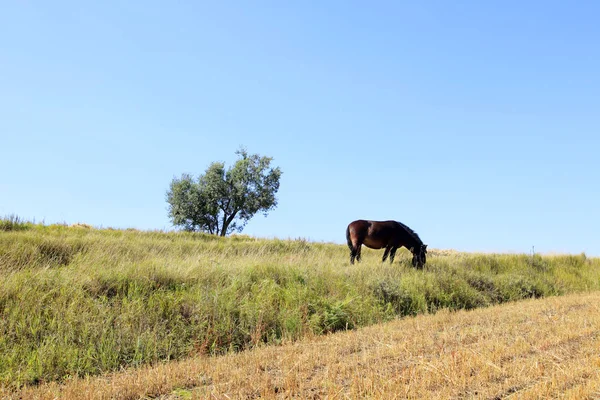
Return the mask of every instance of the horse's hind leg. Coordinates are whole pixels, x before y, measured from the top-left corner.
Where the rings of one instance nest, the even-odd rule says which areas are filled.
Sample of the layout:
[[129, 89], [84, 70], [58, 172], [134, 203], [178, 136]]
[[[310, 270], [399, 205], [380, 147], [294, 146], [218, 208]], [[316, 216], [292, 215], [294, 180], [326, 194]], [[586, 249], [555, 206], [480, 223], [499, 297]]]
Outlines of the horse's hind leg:
[[355, 240], [350, 243], [348, 243], [348, 245], [350, 249], [350, 263], [354, 265], [354, 261], [360, 262], [361, 256], [361, 250], [362, 244], [359, 240]]
[[346, 230], [347, 244], [350, 250], [350, 263], [353, 264], [355, 260], [360, 262], [360, 250], [362, 245], [362, 241], [353, 230], [352, 234], [349, 226]]
[[359, 240], [348, 241], [348, 245], [349, 247], [351, 252], [350, 259], [350, 263], [354, 265], [354, 260], [355, 260], [360, 263], [361, 256], [361, 252], [362, 242]]
[[386, 247], [383, 255], [382, 262], [386, 262], [385, 261], [387, 258], [390, 251], [390, 247]]
[[356, 261], [360, 261], [360, 255], [361, 243], [352, 242], [348, 242], [348, 246], [350, 250], [350, 263], [353, 264], [356, 258]]
[[356, 259], [359, 263], [361, 258], [361, 253], [362, 243], [357, 243], [356, 246]]
[[350, 225], [346, 230], [347, 244], [350, 250], [350, 263], [353, 264], [355, 260], [360, 262], [361, 254], [361, 248], [363, 239], [355, 232], [350, 230]]

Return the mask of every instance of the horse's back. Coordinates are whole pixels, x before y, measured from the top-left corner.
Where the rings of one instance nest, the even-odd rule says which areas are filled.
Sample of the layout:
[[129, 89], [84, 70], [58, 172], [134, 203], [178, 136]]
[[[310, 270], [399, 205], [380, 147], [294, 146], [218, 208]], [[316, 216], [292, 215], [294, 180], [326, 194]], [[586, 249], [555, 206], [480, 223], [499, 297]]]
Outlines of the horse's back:
[[394, 228], [397, 226], [397, 222], [393, 221], [381, 221], [361, 220], [357, 220], [349, 223], [347, 230], [348, 239], [352, 241], [356, 240], [361, 243], [370, 248], [377, 249], [385, 247], [389, 244], [393, 237]]
[[364, 220], [356, 220], [350, 223], [347, 229], [350, 233], [357, 232], [362, 232], [369, 233], [383, 231], [388, 231], [395, 230], [400, 228], [400, 224], [396, 221], [391, 220], [383, 221]]

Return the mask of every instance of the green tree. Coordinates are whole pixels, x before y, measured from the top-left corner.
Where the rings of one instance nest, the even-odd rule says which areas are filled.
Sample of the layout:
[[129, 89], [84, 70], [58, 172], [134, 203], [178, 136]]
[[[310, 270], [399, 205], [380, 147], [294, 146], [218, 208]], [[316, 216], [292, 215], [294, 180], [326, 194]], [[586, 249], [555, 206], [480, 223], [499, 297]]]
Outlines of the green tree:
[[242, 148], [236, 152], [239, 157], [234, 166], [226, 170], [224, 163], [214, 162], [208, 167], [204, 174], [199, 176], [196, 181], [190, 174], [184, 174], [179, 178], [173, 178], [166, 196], [169, 207], [169, 216], [173, 225], [179, 226], [188, 231], [202, 231], [222, 236], [235, 231], [241, 232], [246, 223], [258, 212], [262, 211], [266, 217], [268, 212], [277, 206], [277, 200], [275, 196], [278, 190], [281, 173], [279, 167], [271, 168], [272, 158], [262, 157], [257, 154], [249, 155], [246, 150]]

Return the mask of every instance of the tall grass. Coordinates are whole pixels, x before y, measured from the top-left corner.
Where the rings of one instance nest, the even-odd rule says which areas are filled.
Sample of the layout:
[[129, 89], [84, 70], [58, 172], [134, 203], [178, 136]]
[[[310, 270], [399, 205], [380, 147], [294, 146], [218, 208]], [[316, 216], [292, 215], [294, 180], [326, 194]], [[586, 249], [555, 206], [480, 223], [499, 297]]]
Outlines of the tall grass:
[[31, 228], [33, 225], [33, 223], [24, 220], [17, 215], [12, 214], [0, 219], [0, 231], [24, 230]]
[[180, 358], [199, 353], [214, 354], [244, 349], [261, 344], [274, 344], [296, 340], [303, 337], [359, 327], [407, 315], [431, 312], [444, 308], [467, 309], [526, 298], [600, 289], [600, 260], [580, 255], [543, 257], [538, 255], [460, 254], [445, 255], [432, 250], [424, 272], [411, 268], [408, 252], [402, 251], [393, 265], [380, 263], [381, 252], [363, 250], [363, 263], [350, 265], [346, 246], [295, 240], [261, 240], [245, 236], [222, 238], [202, 234], [101, 230], [86, 227], [48, 226], [29, 224], [22, 229], [10, 229], [0, 232], [0, 385], [16, 388], [23, 385], [100, 373]]

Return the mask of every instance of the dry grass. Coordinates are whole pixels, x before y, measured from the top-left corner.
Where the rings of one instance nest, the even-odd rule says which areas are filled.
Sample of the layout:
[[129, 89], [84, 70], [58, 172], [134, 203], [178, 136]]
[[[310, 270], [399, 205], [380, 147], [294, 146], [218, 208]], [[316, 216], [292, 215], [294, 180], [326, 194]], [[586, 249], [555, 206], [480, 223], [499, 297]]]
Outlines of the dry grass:
[[362, 329], [303, 340], [293, 344], [267, 347], [220, 357], [202, 357], [94, 378], [72, 380], [63, 385], [54, 383], [24, 390], [18, 393], [0, 393], [17, 398], [95, 398], [128, 399], [160, 396], [164, 399], [211, 398], [353, 398], [502, 399], [506, 398], [533, 399], [545, 398], [600, 399], [600, 292], [525, 301], [469, 311], [441, 311], [434, 315], [417, 316]]

